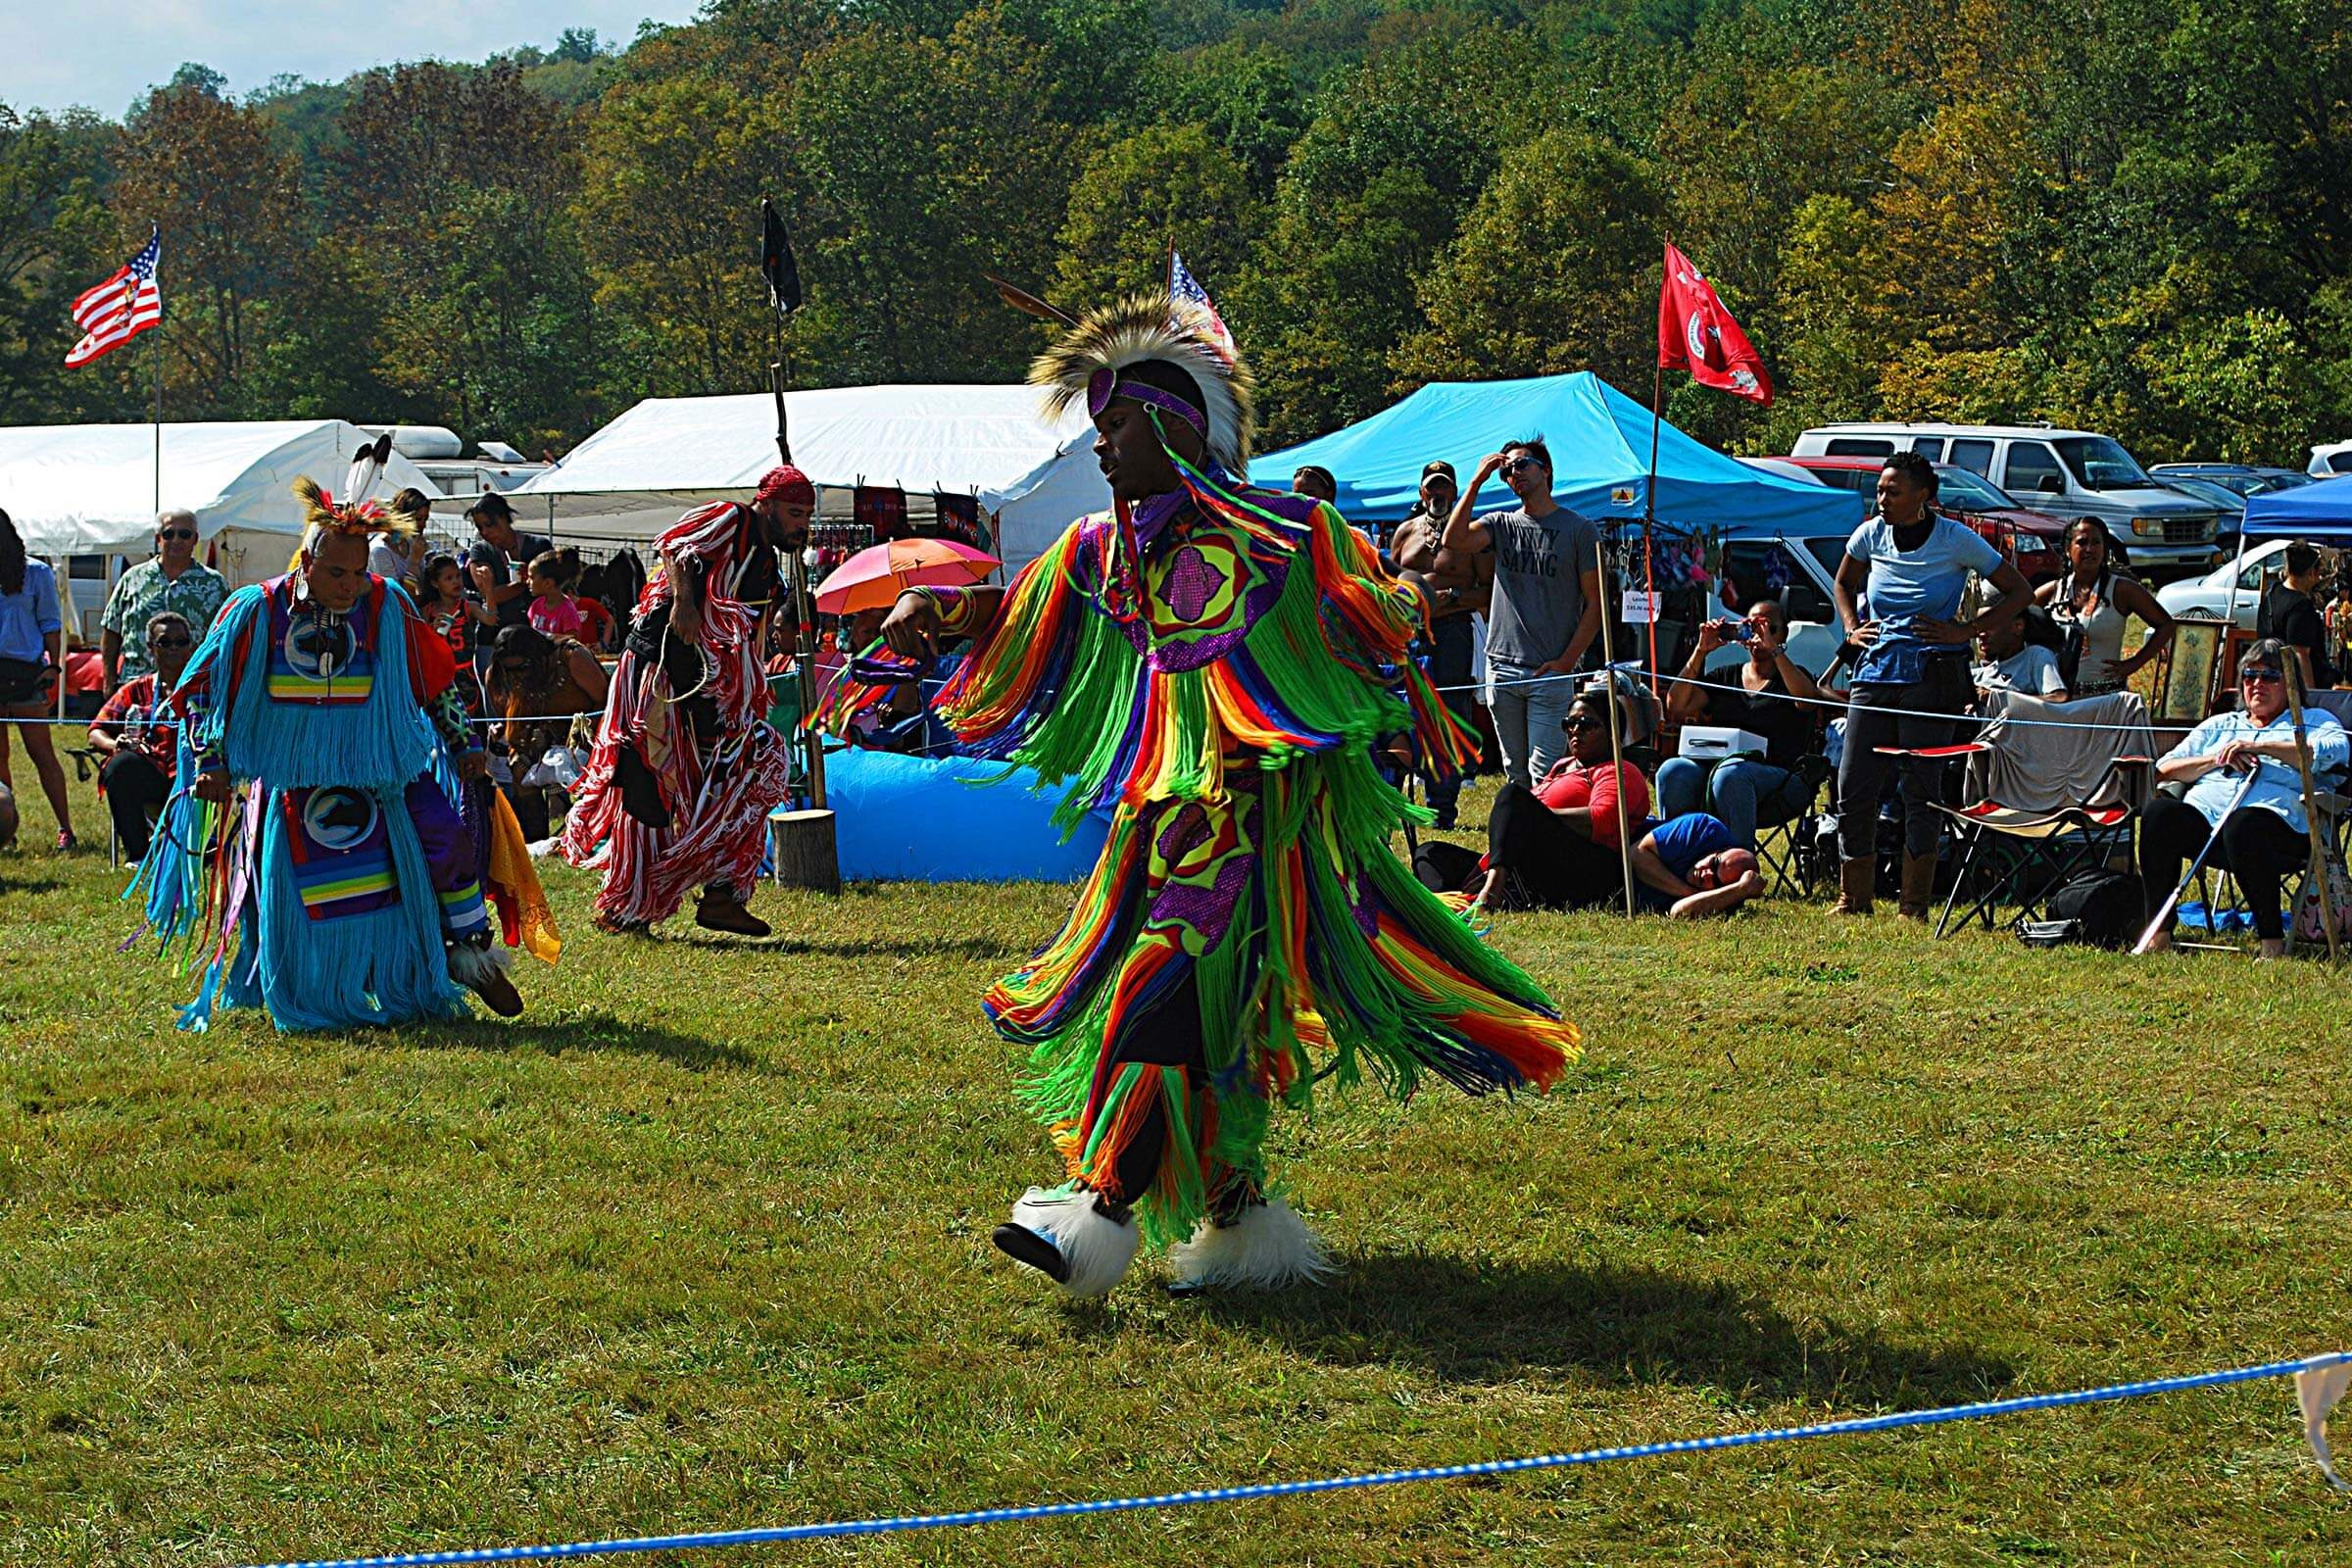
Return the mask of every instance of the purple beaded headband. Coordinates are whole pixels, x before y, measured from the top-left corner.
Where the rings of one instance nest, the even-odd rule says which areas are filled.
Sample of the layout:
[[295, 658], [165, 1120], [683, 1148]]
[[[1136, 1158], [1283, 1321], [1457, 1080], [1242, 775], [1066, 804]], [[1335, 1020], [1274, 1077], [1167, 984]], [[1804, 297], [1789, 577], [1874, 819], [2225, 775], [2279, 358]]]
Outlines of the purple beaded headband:
[[1140, 381], [1119, 379], [1117, 371], [1108, 366], [1095, 369], [1089, 380], [1088, 401], [1090, 418], [1099, 416], [1113, 398], [1123, 398], [1160, 409], [1181, 418], [1205, 438], [1208, 433], [1207, 419], [1202, 412], [1177, 395]]

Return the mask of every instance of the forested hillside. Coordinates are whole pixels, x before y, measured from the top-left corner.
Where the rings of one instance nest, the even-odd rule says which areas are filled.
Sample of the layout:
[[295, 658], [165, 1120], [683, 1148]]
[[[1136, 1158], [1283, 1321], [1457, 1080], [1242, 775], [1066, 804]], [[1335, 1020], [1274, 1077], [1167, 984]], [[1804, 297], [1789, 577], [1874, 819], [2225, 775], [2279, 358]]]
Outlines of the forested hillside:
[[1036, 340], [982, 280], [989, 270], [1070, 303], [1154, 280], [1172, 237], [1259, 365], [1273, 438], [1304, 436], [1368, 413], [1425, 380], [1593, 368], [1646, 399], [1660, 242], [1669, 235], [1710, 273], [1767, 356], [1785, 395], [1769, 413], [1686, 389], [1669, 411], [1703, 436], [1753, 451], [1826, 416], [2041, 416], [2114, 431], [2144, 455], [2297, 461], [2309, 440], [2352, 434], [2352, 0], [2087, 0], [2063, 8], [2011, 0], [1581, 0], [1557, 4], [1192, 0], [713, 0], [699, 22], [605, 48], [589, 33], [481, 64], [410, 64], [328, 84], [282, 80], [240, 100], [196, 65], [114, 121], [0, 111], [0, 423], [143, 417], [152, 392], [147, 345], [69, 372], [67, 301], [163, 226], [170, 417], [321, 416], [437, 422], [536, 447], [570, 443], [639, 397], [752, 388], [774, 339], [755, 268], [757, 197], [773, 193], [791, 222], [809, 300], [789, 335], [800, 384], [1014, 378]]

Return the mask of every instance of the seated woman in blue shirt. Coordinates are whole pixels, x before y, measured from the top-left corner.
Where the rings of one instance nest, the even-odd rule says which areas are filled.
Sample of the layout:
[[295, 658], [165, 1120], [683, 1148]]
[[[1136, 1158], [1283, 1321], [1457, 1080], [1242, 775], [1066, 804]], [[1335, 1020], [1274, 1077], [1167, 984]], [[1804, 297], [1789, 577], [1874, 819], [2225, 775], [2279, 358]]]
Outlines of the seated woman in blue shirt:
[[[1932, 464], [1915, 452], [1890, 456], [1877, 480], [1878, 513], [1853, 532], [1833, 583], [1837, 606], [1848, 639], [1863, 649], [1854, 669], [1838, 780], [1839, 853], [1842, 860], [1838, 913], [1869, 913], [1875, 888], [1879, 805], [1887, 774], [1898, 762], [1877, 748], [1916, 750], [1952, 744], [1958, 737], [1958, 718], [1974, 697], [1969, 653], [1975, 638], [2017, 617], [2031, 600], [2030, 588], [2016, 566], [1968, 525], [1934, 512], [1938, 480]], [[1900, 760], [1904, 830], [1900, 913], [1925, 922], [1937, 860], [1939, 762], [1911, 756]], [[1972, 574], [1987, 579], [1999, 599], [1974, 619], [1956, 620]], [[1870, 619], [1859, 608], [1866, 591]]]
[[[2279, 640], [2267, 638], [2249, 645], [2240, 662], [2240, 710], [2205, 719], [2156, 764], [2159, 782], [2187, 782], [2185, 796], [2156, 795], [2143, 812], [2140, 827], [2140, 868], [2148, 908], [2158, 908], [2178, 884], [2184, 866], [2220, 832], [2207, 863], [2232, 872], [2247, 903], [2263, 957], [2282, 957], [2285, 950], [2280, 895], [2283, 879], [2309, 861], [2308, 825], [2285, 685], [2291, 653]], [[2352, 738], [2325, 710], [2305, 709], [2305, 735], [2313, 775], [2342, 775], [2352, 764]], [[2148, 951], [2170, 950], [2171, 915]], [[2251, 772], [2253, 782], [2235, 811], [2229, 808]]]

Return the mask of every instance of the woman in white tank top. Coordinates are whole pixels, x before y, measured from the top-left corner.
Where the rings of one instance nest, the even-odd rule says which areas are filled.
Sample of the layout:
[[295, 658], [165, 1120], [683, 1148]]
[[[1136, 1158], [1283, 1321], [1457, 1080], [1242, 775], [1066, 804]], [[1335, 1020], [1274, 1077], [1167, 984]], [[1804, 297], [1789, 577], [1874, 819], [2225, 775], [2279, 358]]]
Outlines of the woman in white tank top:
[[[2047, 608], [2062, 630], [2080, 636], [2080, 658], [2069, 686], [2075, 697], [2093, 696], [2122, 689], [2135, 670], [2160, 656], [2175, 636], [2175, 621], [2144, 586], [2125, 572], [2103, 524], [2095, 518], [2077, 518], [2066, 533], [2066, 556], [2070, 569], [2036, 589], [2036, 601]], [[2135, 614], [2152, 632], [2137, 650], [2127, 656], [2123, 648], [2129, 618]]]

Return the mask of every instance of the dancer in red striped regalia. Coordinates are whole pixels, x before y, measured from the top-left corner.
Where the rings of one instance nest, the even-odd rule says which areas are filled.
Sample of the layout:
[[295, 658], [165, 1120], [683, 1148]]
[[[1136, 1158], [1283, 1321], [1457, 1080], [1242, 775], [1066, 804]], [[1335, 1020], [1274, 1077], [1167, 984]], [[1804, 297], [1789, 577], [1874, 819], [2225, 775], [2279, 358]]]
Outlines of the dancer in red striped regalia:
[[656, 543], [662, 567], [647, 583], [632, 619], [591, 758], [561, 843], [569, 863], [606, 873], [595, 906], [598, 927], [612, 933], [639, 933], [676, 912], [690, 889], [703, 889], [695, 920], [707, 929], [755, 938], [771, 932], [747, 906], [764, 845], [764, 820], [788, 791], [789, 744], [763, 721], [770, 703], [761, 665], [768, 628], [784, 598], [778, 551], [802, 549], [815, 505], [814, 485], [798, 467], [780, 466], [763, 476], [751, 506], [717, 503], [684, 516]]

